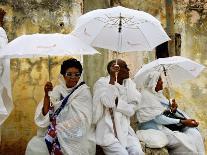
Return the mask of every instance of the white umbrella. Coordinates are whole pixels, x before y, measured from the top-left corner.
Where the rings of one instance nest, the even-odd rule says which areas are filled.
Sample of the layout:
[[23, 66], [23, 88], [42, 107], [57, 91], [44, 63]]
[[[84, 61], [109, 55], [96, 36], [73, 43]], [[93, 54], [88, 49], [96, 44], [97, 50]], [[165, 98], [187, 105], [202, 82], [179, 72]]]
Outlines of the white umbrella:
[[120, 52], [143, 51], [150, 51], [154, 48], [160, 44], [169, 40], [171, 40], [163, 29], [160, 23], [156, 18], [149, 14], [145, 12], [126, 8], [119, 6], [115, 7], [106, 9], [100, 9], [89, 12], [79, 17], [77, 21], [77, 24], [72, 34], [83, 40], [87, 43], [93, 46], [107, 49]]
[[172, 56], [174, 57], [160, 58], [149, 63], [143, 66], [136, 74], [134, 78], [134, 80], [139, 88], [140, 87], [143, 85], [145, 79], [148, 74], [149, 73], [155, 70], [165, 74], [168, 82], [172, 84], [179, 84], [185, 81], [190, 80], [196, 78], [202, 71], [206, 67], [196, 62], [184, 57], [178, 56]]
[[69, 34], [67, 35], [55, 33], [56, 34], [41, 34], [23, 35], [17, 38], [12, 41], [4, 48], [0, 50], [0, 57], [17, 58], [26, 58], [36, 56], [49, 56], [47, 55], [54, 56], [75, 55], [88, 55], [98, 53], [98, 51], [74, 36]]
[[[6, 61], [10, 58], [30, 58], [36, 56], [36, 57], [45, 56], [54, 56], [75, 55], [89, 55], [97, 53], [99, 53], [97, 50], [90, 46], [74, 36], [69, 34], [66, 35], [62, 34], [54, 33], [56, 34], [41, 34], [23, 35], [15, 39], [6, 45], [5, 46], [4, 48], [0, 49], [0, 55], [1, 61]], [[7, 76], [10, 69], [11, 68], [3, 68], [3, 66], [0, 66], [0, 80], [5, 81], [3, 82], [8, 81], [8, 76]], [[5, 109], [1, 103], [0, 106], [0, 120], [4, 120], [6, 118], [4, 115], [8, 114], [8, 110], [11, 111], [12, 107], [10, 106], [8, 109], [8, 104]], [[49, 81], [50, 79], [50, 60], [49, 63], [48, 69], [49, 73]], [[5, 73], [4, 73], [1, 78], [1, 72], [3, 69]], [[9, 95], [11, 98], [11, 91], [10, 89]], [[10, 83], [6, 85], [10, 88]], [[7, 100], [7, 104], [11, 101]], [[4, 102], [0, 100], [0, 103]], [[1, 91], [1, 86], [0, 88], [0, 93]], [[4, 59], [4, 58], [8, 58], [8, 59]], [[5, 117], [4, 119], [2, 118]], [[0, 124], [2, 123], [1, 121]]]

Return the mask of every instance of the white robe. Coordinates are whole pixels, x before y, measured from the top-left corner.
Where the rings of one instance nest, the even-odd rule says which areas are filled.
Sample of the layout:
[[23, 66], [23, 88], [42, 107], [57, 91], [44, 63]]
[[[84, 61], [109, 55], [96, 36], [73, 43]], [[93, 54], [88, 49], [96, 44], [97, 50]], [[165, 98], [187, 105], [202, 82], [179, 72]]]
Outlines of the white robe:
[[[104, 147], [107, 147], [114, 144], [120, 143], [124, 149], [133, 145], [139, 147], [139, 141], [130, 125], [130, 118], [134, 113], [140, 101], [140, 93], [136, 89], [135, 84], [129, 79], [125, 81], [123, 85], [116, 84], [114, 85], [109, 84], [109, 77], [101, 77], [95, 84], [94, 88], [93, 107], [93, 123], [96, 124], [96, 130], [95, 135], [96, 143]], [[115, 136], [111, 116], [107, 107], [113, 107], [114, 117], [118, 140]], [[118, 97], [118, 104], [116, 108], [114, 102], [116, 97]], [[139, 151], [143, 153], [140, 146]]]
[[[78, 89], [74, 91], [72, 95], [70, 96], [66, 105], [57, 118], [57, 134], [61, 147], [61, 151], [66, 155], [90, 155], [95, 153], [95, 144], [89, 141], [89, 134], [91, 126], [92, 116], [92, 99], [90, 91], [88, 86], [82, 84]], [[34, 137], [29, 143], [26, 152], [27, 155], [32, 155], [36, 154], [40, 155], [42, 152], [42, 155], [48, 154], [47, 148], [44, 142], [44, 136], [46, 132], [47, 128], [49, 124], [49, 116], [48, 112], [44, 117], [42, 113], [43, 102], [40, 102], [36, 110], [35, 117], [35, 122], [42, 131], [37, 136], [39, 137]], [[57, 85], [53, 90], [50, 96], [56, 110], [60, 106], [61, 102], [60, 100], [60, 96], [67, 97], [68, 92], [63, 85]], [[34, 148], [37, 148], [36, 153]], [[30, 143], [34, 145], [32, 147]], [[39, 146], [43, 144], [45, 146]]]
[[[12, 97], [11, 92], [11, 88], [10, 71], [10, 59], [2, 58], [0, 58], [0, 125], [4, 122], [11, 112], [13, 108]], [[0, 49], [4, 48], [8, 43], [8, 42], [7, 36], [5, 31], [1, 26], [0, 28]], [[3, 52], [2, 50], [1, 52]]]
[[[176, 131], [172, 131], [167, 128], [163, 125], [161, 124], [157, 124], [159, 130], [163, 132], [167, 136], [169, 143], [167, 146], [169, 148], [169, 152], [170, 154], [181, 155], [181, 154], [186, 155], [205, 155], [205, 153], [203, 141], [201, 136], [199, 132], [196, 128], [188, 128], [187, 126], [183, 132]], [[136, 113], [137, 114], [137, 118], [140, 123], [147, 122], [151, 120], [155, 119], [155, 117], [162, 114], [166, 108], [161, 103], [169, 104], [169, 102], [165, 96], [163, 95], [162, 91], [157, 92], [155, 91], [155, 87], [159, 78], [160, 74], [159, 72], [153, 72], [148, 75], [148, 77], [145, 82], [145, 88], [141, 92], [142, 97], [141, 104], [140, 104]], [[187, 118], [189, 118], [184, 112], [178, 109], [176, 109], [180, 112]]]

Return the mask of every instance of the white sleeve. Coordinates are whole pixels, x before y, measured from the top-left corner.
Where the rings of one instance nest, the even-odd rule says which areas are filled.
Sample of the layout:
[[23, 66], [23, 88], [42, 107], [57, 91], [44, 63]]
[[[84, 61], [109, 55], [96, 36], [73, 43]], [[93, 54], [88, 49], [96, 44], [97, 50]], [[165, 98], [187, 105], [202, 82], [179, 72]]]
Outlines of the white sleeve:
[[127, 103], [127, 102], [121, 99], [119, 99], [118, 102], [118, 104], [116, 108], [116, 111], [120, 112], [129, 117], [133, 115], [134, 114], [134, 110], [132, 105]]
[[42, 114], [43, 102], [42, 100], [38, 105], [36, 109], [35, 116], [34, 120], [35, 120], [36, 125], [42, 128], [43, 128], [47, 127], [50, 123], [49, 118], [49, 111], [45, 116]]
[[180, 121], [180, 119], [176, 119], [164, 116], [165, 115], [161, 115], [157, 116], [154, 120], [156, 123], [164, 125], [173, 124], [178, 124]]
[[109, 83], [105, 90], [106, 91], [102, 92], [102, 94], [100, 94], [100, 98], [101, 102], [105, 107], [109, 107], [110, 108], [115, 107], [115, 100], [118, 95], [117, 91], [114, 85], [111, 85]]

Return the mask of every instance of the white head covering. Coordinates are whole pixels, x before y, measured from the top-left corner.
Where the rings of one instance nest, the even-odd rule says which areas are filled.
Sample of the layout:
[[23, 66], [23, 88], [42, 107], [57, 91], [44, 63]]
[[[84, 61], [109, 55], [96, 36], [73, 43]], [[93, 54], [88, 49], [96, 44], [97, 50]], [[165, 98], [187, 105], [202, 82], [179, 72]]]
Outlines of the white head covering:
[[59, 74], [58, 79], [58, 80], [60, 84], [60, 86], [61, 84], [63, 88], [64, 87], [68, 92], [72, 91], [73, 88], [80, 84], [83, 80], [83, 71], [79, 80], [75, 86], [71, 88], [68, 88], [66, 85], [65, 79], [64, 79], [63, 75]]
[[150, 72], [145, 80], [144, 84], [144, 88], [146, 89], [150, 89], [148, 90], [152, 92], [152, 93], [156, 93], [155, 90], [155, 88], [157, 84], [158, 80], [161, 75], [158, 71], [152, 71], [154, 72]]
[[165, 99], [162, 93], [162, 91], [156, 92], [155, 89], [156, 86], [159, 78], [161, 75], [159, 72], [155, 71], [151, 72], [147, 75], [147, 76], [144, 83], [144, 88], [141, 92], [142, 98], [141, 103], [139, 106], [139, 108], [136, 114], [137, 114], [137, 119], [138, 119], [140, 123], [149, 121], [153, 119], [157, 116], [161, 114], [165, 109], [160, 102], [161, 101], [164, 99]]

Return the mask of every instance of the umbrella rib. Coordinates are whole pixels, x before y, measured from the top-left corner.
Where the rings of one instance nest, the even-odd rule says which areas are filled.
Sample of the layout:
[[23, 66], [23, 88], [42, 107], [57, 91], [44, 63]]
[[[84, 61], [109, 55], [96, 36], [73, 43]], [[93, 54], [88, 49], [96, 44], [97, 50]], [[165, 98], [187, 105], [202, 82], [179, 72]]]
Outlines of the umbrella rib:
[[[139, 23], [134, 22], [131, 20], [135, 17], [134, 16], [132, 17], [123, 17], [122, 21], [123, 21], [122, 25], [123, 23], [122, 27], [132, 29], [140, 29], [138, 25], [141, 23], [143, 23], [147, 21], [143, 19], [144, 20]], [[107, 19], [103, 17], [98, 17], [93, 19], [97, 19], [97, 20], [106, 24], [106, 26], [111, 25], [111, 26], [116, 25], [118, 26], [119, 18], [117, 17], [111, 17], [106, 15], [106, 16], [108, 19], [107, 21]], [[148, 20], [147, 22], [149, 22]], [[132, 27], [133, 26], [135, 27]]]
[[[132, 19], [135, 17], [130, 17], [132, 18], [124, 18], [129, 20], [125, 23], [128, 23], [129, 26], [128, 27], [126, 26], [124, 24], [123, 28], [124, 27], [132, 29], [140, 29], [139, 26], [139, 25], [147, 22], [151, 22], [144, 19], [141, 20], [143, 21], [138, 22], [140, 23], [132, 21]], [[129, 27], [130, 26], [135, 26], [133, 27]], [[153, 23], [152, 22], [152, 24], [153, 24]]]
[[[110, 17], [106, 15], [107, 18], [104, 18], [104, 17], [98, 17], [93, 19], [96, 19], [101, 22], [106, 24], [106, 25], [109, 24], [109, 25], [117, 25], [118, 26], [119, 19], [114, 17]], [[102, 21], [101, 19], [103, 19]], [[113, 23], [111, 24], [111, 23]], [[107, 19], [108, 18], [108, 19]]]

